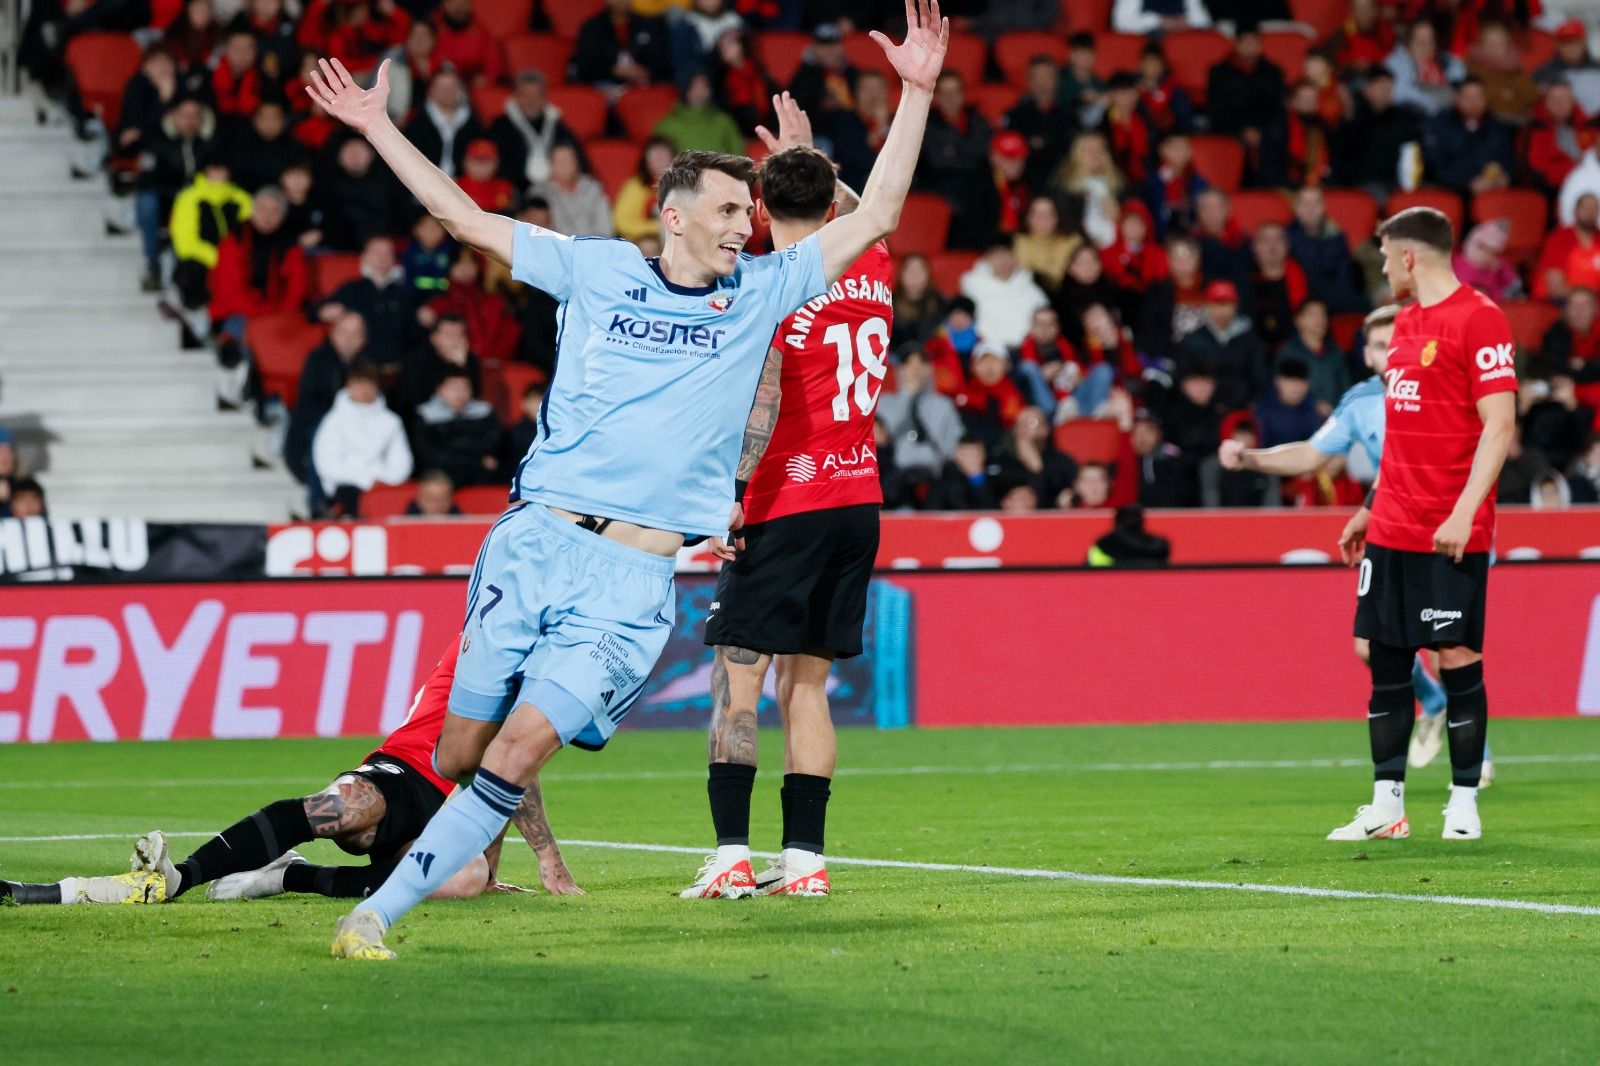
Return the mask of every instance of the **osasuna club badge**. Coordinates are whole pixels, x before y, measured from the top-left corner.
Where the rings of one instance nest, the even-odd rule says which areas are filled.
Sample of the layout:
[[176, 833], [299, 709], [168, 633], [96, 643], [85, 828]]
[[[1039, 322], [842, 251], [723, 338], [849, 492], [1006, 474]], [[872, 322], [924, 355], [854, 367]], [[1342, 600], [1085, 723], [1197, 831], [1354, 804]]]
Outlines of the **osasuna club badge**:
[[708, 306], [719, 313], [726, 312], [731, 306], [733, 302], [733, 296], [724, 294], [712, 297], [708, 302]]

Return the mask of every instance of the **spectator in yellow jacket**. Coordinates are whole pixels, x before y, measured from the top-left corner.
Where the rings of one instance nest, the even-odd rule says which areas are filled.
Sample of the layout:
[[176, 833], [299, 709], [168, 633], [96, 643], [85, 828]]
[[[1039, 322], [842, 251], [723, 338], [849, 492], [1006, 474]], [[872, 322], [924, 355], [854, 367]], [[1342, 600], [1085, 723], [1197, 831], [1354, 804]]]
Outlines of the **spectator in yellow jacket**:
[[643, 147], [635, 174], [629, 176], [620, 187], [613, 208], [614, 225], [617, 236], [636, 243], [647, 237], [660, 238], [662, 233], [658, 206], [655, 193], [656, 184], [675, 158], [675, 147], [668, 138], [657, 135], [648, 139]]
[[212, 159], [176, 197], [169, 223], [170, 238], [177, 263], [172, 277], [182, 300], [186, 322], [192, 319], [200, 324], [199, 328], [189, 327], [202, 337], [210, 324], [203, 312], [209, 300], [208, 277], [218, 258], [218, 249], [223, 239], [235, 231], [250, 217], [252, 206], [251, 194], [231, 182], [228, 166]]

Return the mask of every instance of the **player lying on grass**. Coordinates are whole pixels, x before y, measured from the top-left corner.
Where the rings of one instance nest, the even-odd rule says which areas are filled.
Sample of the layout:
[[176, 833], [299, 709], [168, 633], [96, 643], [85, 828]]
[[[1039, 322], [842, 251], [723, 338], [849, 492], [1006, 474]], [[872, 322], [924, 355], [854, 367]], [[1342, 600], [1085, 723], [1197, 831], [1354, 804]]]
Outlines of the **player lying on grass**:
[[[736, 474], [743, 511], [742, 551], [722, 570], [704, 639], [715, 648], [707, 789], [717, 844], [683, 899], [738, 898], [758, 893], [824, 897], [832, 891], [823, 858], [826, 812], [838, 751], [825, 688], [833, 660], [860, 654], [868, 588], [877, 549], [882, 498], [873, 446], [873, 414], [883, 382], [891, 327], [893, 262], [881, 241], [849, 266], [845, 283], [812, 300], [783, 323], [773, 339]], [[759, 216], [769, 222], [775, 246], [798, 243], [859, 202], [816, 154], [784, 151], [813, 145], [807, 114], [785, 93], [772, 101], [780, 124], [776, 138], [762, 126], [757, 131], [772, 154], [763, 167]], [[782, 853], [769, 869], [756, 876], [749, 851], [750, 805], [757, 764], [757, 712], [768, 672], [775, 666], [783, 732]]]
[[[337, 776], [327, 788], [315, 795], [271, 803], [209, 840], [181, 863], [171, 863], [164, 834], [155, 830], [136, 842], [131, 874], [70, 878], [55, 883], [33, 884], [0, 881], [0, 896], [21, 904], [121, 903], [136, 904], [168, 902], [205, 883], [208, 900], [252, 899], [291, 891], [343, 898], [363, 898], [380, 885], [454, 787], [433, 770], [432, 754], [438, 739], [456, 663], [458, 642], [452, 641], [418, 693], [408, 719], [355, 769]], [[567, 870], [548, 823], [539, 786], [533, 782], [512, 818], [538, 858], [541, 882], [551, 894], [581, 893]], [[434, 898], [469, 898], [487, 891], [523, 891], [496, 879], [502, 835], [432, 894]], [[309, 864], [292, 847], [317, 839], [329, 839], [349, 854], [369, 856], [369, 865], [332, 867]]]
[[381, 64], [372, 89], [362, 89], [335, 60], [311, 74], [307, 92], [333, 116], [363, 134], [410, 192], [458, 241], [511, 266], [513, 277], [558, 299], [563, 323], [557, 369], [540, 421], [540, 433], [519, 466], [511, 507], [486, 536], [468, 591], [468, 623], [436, 764], [447, 777], [475, 774], [472, 785], [436, 815], [383, 886], [339, 923], [332, 948], [336, 958], [387, 959], [386, 930], [496, 839], [541, 767], [566, 744], [602, 746], [640, 695], [672, 631], [674, 557], [688, 538], [726, 534], [740, 444], [772, 333], [789, 314], [836, 282], [861, 254], [896, 228], [913, 176], [949, 31], [935, 0], [907, 0], [905, 43], [872, 34], [905, 83], [898, 109], [855, 212], [831, 222], [802, 243], [762, 257], [741, 252], [751, 235], [753, 163], [742, 156], [682, 152], [657, 183], [664, 249], [651, 260], [626, 241], [567, 237], [479, 210], [457, 185], [406, 140], [387, 115], [387, 67]]
[[[1310, 439], [1263, 449], [1247, 448], [1235, 439], [1222, 442], [1218, 458], [1225, 470], [1245, 469], [1288, 478], [1304, 476], [1324, 469], [1360, 445], [1376, 471], [1380, 466], [1384, 439], [1385, 376], [1398, 305], [1390, 305], [1371, 312], [1364, 321], [1364, 360], [1374, 375], [1348, 389], [1329, 418]], [[1444, 745], [1446, 694], [1441, 684], [1430, 674], [1420, 652], [1412, 664], [1411, 685], [1423, 713], [1410, 742], [1409, 765], [1419, 768], [1429, 765]], [[1493, 761], [1486, 746], [1480, 787], [1487, 787], [1493, 779]], [[1356, 636], [1354, 650], [1363, 663], [1370, 663], [1369, 641]]]

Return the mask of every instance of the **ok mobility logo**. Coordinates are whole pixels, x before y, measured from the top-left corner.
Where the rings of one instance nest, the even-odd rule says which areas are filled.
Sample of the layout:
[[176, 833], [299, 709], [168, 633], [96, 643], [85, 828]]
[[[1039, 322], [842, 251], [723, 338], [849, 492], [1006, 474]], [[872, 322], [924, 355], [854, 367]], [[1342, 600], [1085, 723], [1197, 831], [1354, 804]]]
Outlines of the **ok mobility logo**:
[[730, 330], [636, 317], [625, 313], [614, 313], [607, 330], [607, 335], [629, 339], [631, 347], [652, 350], [677, 349], [702, 358], [720, 358], [718, 351], [722, 340]]

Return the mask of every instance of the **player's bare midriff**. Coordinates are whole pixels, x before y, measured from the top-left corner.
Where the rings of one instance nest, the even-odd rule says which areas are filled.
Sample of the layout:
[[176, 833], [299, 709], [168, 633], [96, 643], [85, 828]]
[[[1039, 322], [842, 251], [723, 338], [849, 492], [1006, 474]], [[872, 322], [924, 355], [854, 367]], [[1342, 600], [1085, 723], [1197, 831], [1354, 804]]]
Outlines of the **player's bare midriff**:
[[[683, 534], [642, 526], [621, 520], [609, 520], [598, 535], [633, 549], [662, 556], [674, 556], [684, 544]], [[566, 521], [581, 523], [584, 515], [547, 505], [551, 513]]]

